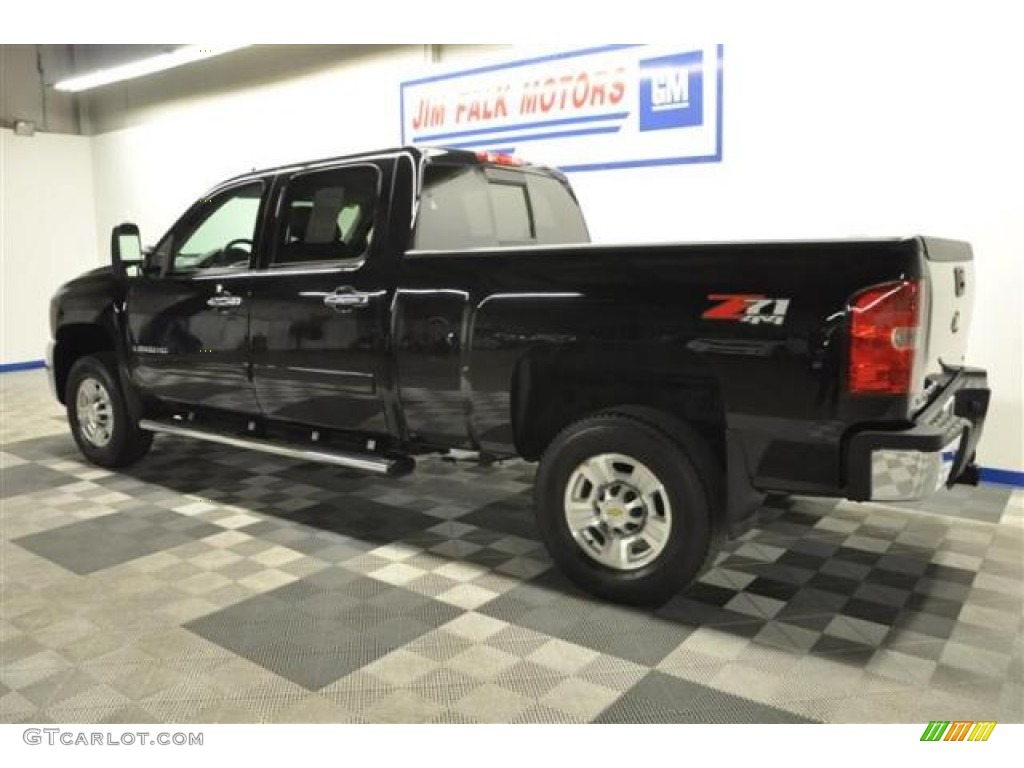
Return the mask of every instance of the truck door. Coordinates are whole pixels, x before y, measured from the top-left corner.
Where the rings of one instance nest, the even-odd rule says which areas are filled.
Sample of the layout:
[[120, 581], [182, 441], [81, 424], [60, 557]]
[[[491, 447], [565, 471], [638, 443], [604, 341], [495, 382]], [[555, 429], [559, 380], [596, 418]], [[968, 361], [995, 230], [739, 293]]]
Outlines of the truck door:
[[150, 261], [159, 270], [132, 280], [127, 293], [125, 309], [127, 315], [129, 367], [136, 385], [165, 401], [252, 414], [258, 413], [254, 391], [248, 376], [248, 298], [251, 281], [250, 267], [258, 257], [259, 229], [269, 184], [266, 180], [256, 179], [229, 186], [196, 203], [159, 243]]
[[395, 278], [381, 233], [387, 232], [387, 201], [393, 160], [354, 162], [325, 169], [298, 172], [287, 179], [277, 198], [277, 223], [270, 235], [266, 266], [253, 281], [251, 315], [254, 387], [265, 417], [338, 430], [385, 434], [389, 432], [385, 395], [391, 385], [386, 345]]

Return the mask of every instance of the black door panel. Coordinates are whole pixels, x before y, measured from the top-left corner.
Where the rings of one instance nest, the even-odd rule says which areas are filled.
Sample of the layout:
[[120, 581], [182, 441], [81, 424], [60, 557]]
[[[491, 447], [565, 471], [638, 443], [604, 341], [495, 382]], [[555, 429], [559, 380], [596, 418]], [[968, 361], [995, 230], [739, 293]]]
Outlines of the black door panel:
[[267, 267], [252, 283], [251, 322], [252, 372], [255, 391], [266, 417], [331, 429], [378, 434], [394, 433], [386, 408], [390, 367], [387, 346], [390, 309], [395, 277], [387, 265], [387, 206], [393, 160], [386, 159], [297, 173], [282, 182], [277, 226], [270, 238]]
[[[250, 277], [229, 278], [216, 279], [139, 279], [128, 291], [127, 310], [133, 373], [137, 385], [162, 400], [248, 413], [259, 412], [248, 374], [248, 298]], [[209, 306], [227, 298], [239, 300], [226, 307]]]
[[[384, 362], [389, 296], [362, 273], [333, 272], [258, 279], [254, 284], [252, 308], [253, 371], [255, 389], [266, 417], [332, 428], [379, 433], [388, 432], [380, 385], [381, 367]], [[324, 302], [340, 287], [348, 287], [366, 298], [359, 306], [337, 307]]]

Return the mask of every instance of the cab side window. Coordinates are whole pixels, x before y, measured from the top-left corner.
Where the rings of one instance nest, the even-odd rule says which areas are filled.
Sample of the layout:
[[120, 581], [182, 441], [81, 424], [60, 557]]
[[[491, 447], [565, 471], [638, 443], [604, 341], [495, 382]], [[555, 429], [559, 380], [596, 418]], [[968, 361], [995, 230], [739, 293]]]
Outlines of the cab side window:
[[278, 266], [329, 261], [351, 261], [358, 264], [366, 255], [372, 242], [380, 185], [380, 172], [375, 165], [359, 165], [342, 168], [298, 174], [289, 182], [282, 207], [281, 221], [271, 266]]
[[260, 207], [265, 185], [258, 181], [226, 191], [195, 206], [192, 210], [157, 247], [156, 256], [167, 272], [177, 275], [186, 275], [209, 270], [227, 270], [248, 269], [253, 253]]

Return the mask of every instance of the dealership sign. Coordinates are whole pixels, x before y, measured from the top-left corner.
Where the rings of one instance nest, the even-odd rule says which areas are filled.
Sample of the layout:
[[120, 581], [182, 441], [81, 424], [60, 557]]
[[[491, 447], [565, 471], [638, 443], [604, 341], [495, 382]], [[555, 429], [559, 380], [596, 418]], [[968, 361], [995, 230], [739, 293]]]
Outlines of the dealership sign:
[[569, 171], [720, 161], [722, 154], [722, 45], [668, 46], [617, 45], [566, 52], [441, 74], [405, 82], [401, 86], [402, 142], [519, 154], [531, 160], [557, 165]]
[[401, 143], [429, 144], [513, 154], [573, 171], [689, 163], [715, 163], [722, 160], [722, 46], [613, 45], [546, 55], [408, 81], [401, 84]]

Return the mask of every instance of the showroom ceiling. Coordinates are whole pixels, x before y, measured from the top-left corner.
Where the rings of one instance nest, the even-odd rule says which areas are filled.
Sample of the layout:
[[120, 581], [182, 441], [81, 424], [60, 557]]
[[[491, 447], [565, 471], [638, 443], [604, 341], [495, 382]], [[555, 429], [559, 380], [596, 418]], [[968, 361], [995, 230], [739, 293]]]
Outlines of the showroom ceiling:
[[[49, 86], [65, 78], [131, 62], [172, 51], [183, 46], [176, 44], [143, 44], [139, 45], [121, 44], [77, 44], [64, 46], [46, 45], [39, 46], [46, 60], [45, 83]], [[51, 51], [47, 49], [66, 49], [66, 55], [61, 56], [57, 51]]]
[[181, 47], [181, 44], [146, 44], [142, 45], [114, 44], [93, 44], [83, 45], [79, 44], [70, 46], [73, 52], [77, 70], [72, 74], [78, 74], [104, 67], [114, 66], [146, 57], [169, 52]]
[[[63, 80], [171, 52], [185, 46], [178, 44], [127, 45], [123, 44], [80, 45], [0, 45], [0, 127], [13, 127], [19, 122], [32, 124], [35, 130], [89, 135], [126, 127], [143, 111], [173, 102], [287, 79], [302, 73], [320, 71], [341, 61], [374, 55], [393, 46], [363, 45], [253, 45], [212, 58], [169, 70], [75, 94], [61, 92], [53, 86]], [[425, 57], [430, 57], [435, 46], [424, 46]]]
[[171, 51], [181, 46], [176, 44], [146, 45], [103, 44], [98, 45], [0, 45], [0, 126], [11, 127], [20, 122], [28, 122], [37, 130], [65, 133], [82, 133], [82, 120], [78, 100], [73, 95], [56, 91], [53, 86], [64, 79], [124, 64]]

